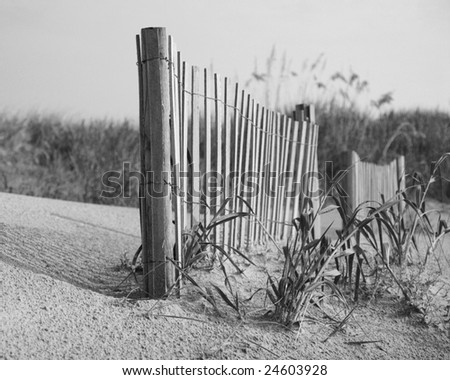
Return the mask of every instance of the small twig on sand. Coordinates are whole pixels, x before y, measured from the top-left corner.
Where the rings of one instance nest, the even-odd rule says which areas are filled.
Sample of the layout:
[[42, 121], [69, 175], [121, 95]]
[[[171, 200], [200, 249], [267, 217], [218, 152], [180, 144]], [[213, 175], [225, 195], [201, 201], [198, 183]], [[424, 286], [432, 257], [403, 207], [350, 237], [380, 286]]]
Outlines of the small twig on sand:
[[368, 340], [364, 341], [354, 341], [344, 342], [345, 344], [352, 345], [360, 345], [364, 344], [377, 343], [382, 342], [382, 340]]
[[179, 316], [170, 315], [162, 314], [152, 314], [148, 313], [146, 314], [147, 318], [154, 317], [164, 317], [169, 318], [182, 319], [194, 321], [202, 323], [209, 322], [206, 320], [202, 320], [194, 318]]

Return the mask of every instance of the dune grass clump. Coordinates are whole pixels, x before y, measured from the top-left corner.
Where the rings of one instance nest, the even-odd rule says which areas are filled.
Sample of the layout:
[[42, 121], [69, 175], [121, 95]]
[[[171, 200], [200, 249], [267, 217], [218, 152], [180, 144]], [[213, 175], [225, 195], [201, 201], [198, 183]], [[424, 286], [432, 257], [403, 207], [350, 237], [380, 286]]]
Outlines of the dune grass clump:
[[[338, 176], [332, 183], [329, 195], [334, 201], [334, 205], [324, 207], [324, 201], [313, 214], [311, 207], [303, 207], [299, 217], [293, 221], [295, 232], [293, 237], [283, 249], [284, 263], [282, 274], [276, 279], [269, 275], [267, 293], [275, 308], [274, 316], [281, 324], [290, 325], [303, 321], [312, 305], [319, 306], [334, 298], [343, 306], [359, 301], [360, 295], [369, 293], [379, 285], [367, 281], [375, 274], [377, 277], [383, 276], [392, 279], [407, 305], [423, 315], [426, 321], [431, 308], [437, 309], [431, 304], [437, 293], [445, 294], [445, 280], [436, 292], [437, 279], [419, 281], [417, 277], [425, 273], [427, 262], [435, 260], [441, 270], [438, 256], [436, 252], [444, 238], [450, 231], [447, 222], [439, 213], [432, 223], [430, 216], [437, 210], [425, 210], [425, 202], [431, 186], [436, 180], [439, 166], [444, 164], [450, 154], [446, 153], [439, 158], [429, 179], [425, 182], [414, 186], [415, 192], [408, 189], [401, 191], [392, 199], [382, 201], [374, 206], [373, 202], [365, 201], [353, 210], [349, 209], [345, 195], [338, 185], [342, 178]], [[313, 239], [314, 218], [319, 214], [337, 209], [344, 224], [333, 241], [326, 236], [326, 230], [319, 238]], [[414, 268], [419, 271], [415, 279], [410, 276]], [[412, 250], [417, 251], [418, 262], [414, 260]], [[419, 246], [419, 239], [424, 243]], [[425, 247], [425, 252], [419, 251]], [[420, 282], [423, 286], [417, 287]]]

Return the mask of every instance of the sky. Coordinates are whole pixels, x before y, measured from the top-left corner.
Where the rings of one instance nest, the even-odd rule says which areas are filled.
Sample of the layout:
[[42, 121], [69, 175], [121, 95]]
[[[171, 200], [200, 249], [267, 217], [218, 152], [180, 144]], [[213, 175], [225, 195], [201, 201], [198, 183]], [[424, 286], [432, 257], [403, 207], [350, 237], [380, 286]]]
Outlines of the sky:
[[[285, 53], [291, 70], [298, 73], [322, 55], [324, 65], [318, 75], [325, 81], [335, 72], [356, 73], [369, 83], [367, 97], [374, 99], [387, 92], [394, 94], [391, 106], [397, 109], [412, 108], [437, 109], [450, 112], [450, 0], [183, 0], [0, 0], [0, 111], [23, 113], [30, 112], [58, 113], [66, 116], [86, 118], [138, 119], [138, 98], [135, 36], [143, 27], [166, 27], [189, 64], [212, 68], [220, 74], [247, 83], [256, 66], [262, 72], [274, 46], [278, 63]], [[297, 88], [293, 93], [298, 104], [307, 91]]]

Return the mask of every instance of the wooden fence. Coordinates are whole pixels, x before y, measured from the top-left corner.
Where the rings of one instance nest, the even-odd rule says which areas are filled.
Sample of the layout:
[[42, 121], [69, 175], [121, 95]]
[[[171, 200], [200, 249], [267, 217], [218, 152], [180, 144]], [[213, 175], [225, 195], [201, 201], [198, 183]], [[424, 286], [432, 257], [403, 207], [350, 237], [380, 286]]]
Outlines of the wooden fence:
[[[236, 83], [232, 84], [228, 78], [185, 64], [171, 37], [167, 38], [165, 28], [145, 28], [137, 38], [140, 103], [141, 169], [146, 178], [140, 187], [140, 198], [144, 278], [144, 291], [152, 297], [162, 297], [173, 284], [177, 276], [176, 266], [183, 267], [183, 231], [195, 229], [200, 224], [206, 228], [221, 209], [221, 215], [249, 212], [250, 216], [235, 219], [212, 230], [212, 239], [224, 249], [247, 248], [251, 245], [266, 242], [268, 235], [275, 239], [286, 239], [291, 232], [292, 220], [299, 215], [300, 204], [305, 197], [313, 200], [313, 206], [317, 206], [318, 177], [311, 173], [317, 173], [317, 151], [318, 127], [315, 123], [314, 108], [305, 104], [297, 106], [292, 118], [261, 106]], [[320, 232], [320, 219], [316, 218], [314, 229]]]
[[363, 162], [356, 152], [349, 152], [347, 180], [345, 182], [345, 190], [349, 197], [348, 203], [352, 210], [356, 209], [362, 202], [367, 202], [367, 206], [375, 206], [381, 202], [383, 196], [385, 201], [392, 199], [397, 196], [398, 191], [405, 191], [405, 161], [404, 156], [400, 156], [388, 164], [382, 165], [367, 162]]

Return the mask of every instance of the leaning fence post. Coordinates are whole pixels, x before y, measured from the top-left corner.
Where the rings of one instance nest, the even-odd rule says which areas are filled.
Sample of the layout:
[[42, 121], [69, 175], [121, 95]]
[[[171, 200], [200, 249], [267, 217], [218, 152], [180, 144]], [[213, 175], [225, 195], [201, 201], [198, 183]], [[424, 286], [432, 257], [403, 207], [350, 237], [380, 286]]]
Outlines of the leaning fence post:
[[145, 173], [144, 193], [146, 198], [143, 221], [145, 226], [142, 238], [143, 245], [144, 291], [152, 298], [163, 298], [174, 282], [174, 266], [169, 259], [173, 259], [174, 237], [172, 220], [170, 175], [171, 171], [170, 162], [170, 110], [168, 44], [165, 28], [146, 28], [141, 30], [142, 40], [142, 85], [143, 89], [141, 102], [143, 109], [143, 145], [144, 149]]

